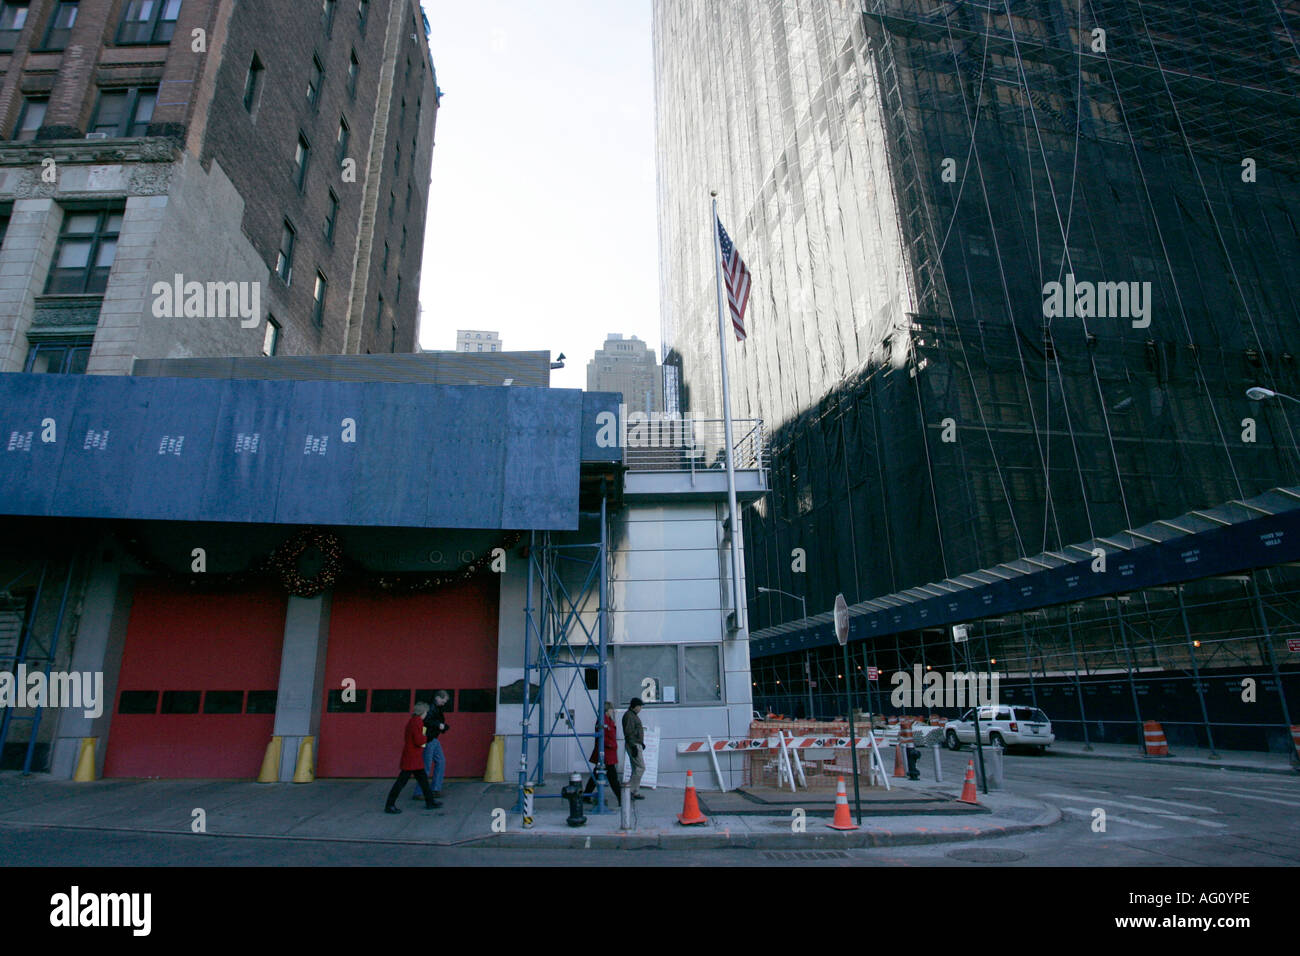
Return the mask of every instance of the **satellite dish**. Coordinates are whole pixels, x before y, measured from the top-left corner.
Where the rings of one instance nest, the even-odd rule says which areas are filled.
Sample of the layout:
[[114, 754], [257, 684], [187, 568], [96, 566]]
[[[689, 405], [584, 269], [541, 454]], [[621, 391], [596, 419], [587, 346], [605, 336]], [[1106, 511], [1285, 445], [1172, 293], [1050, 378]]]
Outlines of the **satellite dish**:
[[844, 595], [841, 593], [836, 596], [833, 613], [835, 632], [838, 643], [842, 646], [846, 645], [849, 629], [849, 622], [848, 607]]

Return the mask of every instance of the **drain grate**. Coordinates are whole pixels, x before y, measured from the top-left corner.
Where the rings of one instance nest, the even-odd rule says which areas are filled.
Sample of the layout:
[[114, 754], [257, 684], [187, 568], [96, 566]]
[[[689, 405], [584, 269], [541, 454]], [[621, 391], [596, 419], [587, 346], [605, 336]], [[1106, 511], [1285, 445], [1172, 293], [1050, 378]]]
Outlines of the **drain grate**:
[[847, 852], [840, 850], [817, 851], [813, 850], [804, 851], [796, 850], [794, 851], [765, 851], [763, 855], [767, 859], [775, 861], [806, 861], [840, 859], [849, 859]]
[[953, 849], [944, 855], [949, 858], [961, 861], [979, 863], [1005, 863], [1017, 861], [1025, 858], [1026, 854], [1020, 851], [1005, 849], [982, 848]]

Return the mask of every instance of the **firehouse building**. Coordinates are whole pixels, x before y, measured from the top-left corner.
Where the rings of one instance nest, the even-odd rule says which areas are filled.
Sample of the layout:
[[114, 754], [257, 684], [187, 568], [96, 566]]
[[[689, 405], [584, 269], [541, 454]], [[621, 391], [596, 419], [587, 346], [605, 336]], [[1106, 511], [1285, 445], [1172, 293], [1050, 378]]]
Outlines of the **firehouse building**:
[[[416, 701], [448, 690], [448, 775], [482, 776], [494, 738], [503, 738], [507, 781], [523, 766], [530, 775], [584, 768], [601, 700], [648, 699], [643, 717], [661, 733], [660, 781], [673, 786], [701, 764], [677, 757], [675, 741], [747, 733], [752, 712], [747, 634], [730, 607], [726, 482], [715, 447], [722, 423], [694, 423], [689, 448], [641, 450], [600, 443], [598, 418], [618, 413], [620, 395], [548, 388], [317, 379], [299, 362], [290, 378], [0, 374], [0, 672], [102, 674], [102, 714], [50, 702], [0, 709], [0, 765], [69, 778], [88, 745], [102, 777], [257, 778], [273, 738], [281, 738], [280, 781], [301, 771], [305, 740], [311, 772], [320, 777], [386, 777], [395, 773], [401, 728]], [[747, 451], [737, 463], [738, 494], [751, 501], [765, 489], [761, 428], [737, 423]], [[739, 783], [740, 763], [722, 769]]]

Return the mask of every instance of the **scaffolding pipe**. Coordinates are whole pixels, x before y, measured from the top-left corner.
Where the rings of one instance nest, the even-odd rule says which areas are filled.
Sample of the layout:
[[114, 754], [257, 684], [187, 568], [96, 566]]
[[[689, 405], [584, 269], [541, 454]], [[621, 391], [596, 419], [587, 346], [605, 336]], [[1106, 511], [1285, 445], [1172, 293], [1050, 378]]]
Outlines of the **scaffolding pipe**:
[[1211, 759], [1221, 759], [1216, 750], [1203, 688], [1199, 675], [1199, 669], [1196, 652], [1186, 612], [1182, 586], [1178, 585], [1176, 592], [1181, 620], [1184, 630], [1193, 671], [1193, 678], [1206, 732]]
[[1263, 604], [1256, 580], [1256, 573], [1252, 570], [1249, 574], [1251, 587], [1264, 638], [1264, 645], [1267, 653], [1269, 665], [1274, 678], [1282, 711], [1284, 729], [1289, 729], [1292, 724], [1290, 713], [1281, 676], [1273, 650], [1271, 633], [1268, 627], [1263, 608]]

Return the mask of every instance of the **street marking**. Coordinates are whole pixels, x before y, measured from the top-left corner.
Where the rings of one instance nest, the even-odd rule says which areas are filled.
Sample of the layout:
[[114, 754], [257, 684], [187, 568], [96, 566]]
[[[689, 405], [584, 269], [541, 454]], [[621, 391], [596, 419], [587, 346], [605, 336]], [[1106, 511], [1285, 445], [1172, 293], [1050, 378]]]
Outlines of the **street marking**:
[[1239, 799], [1253, 800], [1259, 802], [1266, 802], [1300, 809], [1300, 802], [1261, 797], [1243, 793], [1228, 792], [1204, 788], [1176, 787], [1171, 789], [1182, 791], [1212, 793], [1223, 796]]
[[[1162, 809], [1145, 807], [1108, 798], [1100, 798], [1095, 801], [1101, 804], [1107, 804], [1141, 812], [1161, 816], [1162, 818], [1192, 823], [1210, 828], [1223, 829], [1228, 825], [1169, 812]], [[1045, 797], [1068, 800], [1076, 802], [1086, 802], [1084, 798], [1071, 795], [1052, 793], [1042, 793], [1038, 795]]]
[[1155, 802], [1185, 809], [1197, 810], [1213, 814], [1218, 814], [1222, 812], [1214, 808], [1201, 805], [1144, 796], [1133, 794], [1127, 796], [1130, 799]]
[[[1163, 829], [1163, 827], [1153, 824], [1144, 823], [1122, 817], [1112, 814], [1108, 814], [1106, 818], [1108, 823], [1112, 821], [1117, 822], [1124, 823], [1141, 828], [1148, 829]], [[1061, 808], [1062, 812], [1074, 814], [1088, 818], [1092, 818], [1092, 811], [1069, 806]]]

